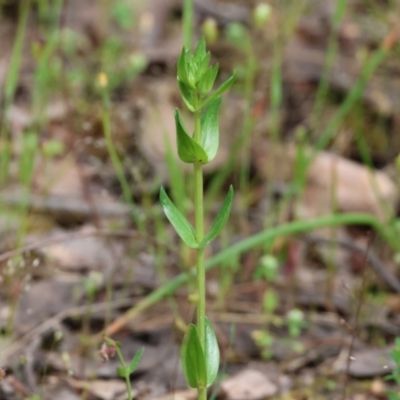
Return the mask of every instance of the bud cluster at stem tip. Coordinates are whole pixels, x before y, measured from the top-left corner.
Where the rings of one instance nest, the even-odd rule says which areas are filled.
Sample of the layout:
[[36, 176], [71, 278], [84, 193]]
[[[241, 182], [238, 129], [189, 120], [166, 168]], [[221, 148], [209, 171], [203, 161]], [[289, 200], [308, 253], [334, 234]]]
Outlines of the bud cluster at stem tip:
[[177, 77], [180, 90], [183, 98], [189, 110], [193, 112], [201, 109], [230, 87], [234, 80], [234, 74], [218, 88], [215, 92], [205, 99], [203, 98], [211, 91], [218, 73], [219, 65], [209, 66], [211, 55], [206, 50], [206, 46], [204, 36], [199, 42], [193, 54], [192, 55], [189, 49], [183, 48], [177, 64]]

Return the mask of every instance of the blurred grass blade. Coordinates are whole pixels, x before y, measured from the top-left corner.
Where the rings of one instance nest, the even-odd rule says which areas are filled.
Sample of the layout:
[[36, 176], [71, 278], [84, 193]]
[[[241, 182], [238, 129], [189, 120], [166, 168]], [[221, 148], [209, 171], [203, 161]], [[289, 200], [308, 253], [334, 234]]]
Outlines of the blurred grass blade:
[[30, 0], [20, 1], [19, 18], [16, 36], [13, 47], [12, 54], [4, 87], [4, 102], [2, 123], [0, 133], [0, 142], [2, 145], [0, 148], [0, 185], [6, 181], [8, 173], [9, 164], [11, 156], [11, 144], [8, 143], [7, 120], [7, 116], [8, 110], [12, 103], [16, 90], [18, 82], [22, 55], [25, 34], [31, 2]]

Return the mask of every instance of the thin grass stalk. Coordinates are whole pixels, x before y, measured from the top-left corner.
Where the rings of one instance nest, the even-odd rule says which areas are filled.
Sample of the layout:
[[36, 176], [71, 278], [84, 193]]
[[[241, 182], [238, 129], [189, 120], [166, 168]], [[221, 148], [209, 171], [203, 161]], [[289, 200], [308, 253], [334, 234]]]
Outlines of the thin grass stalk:
[[[219, 266], [224, 266], [224, 262], [230, 257], [243, 253], [259, 246], [263, 246], [266, 241], [270, 241], [279, 237], [300, 234], [323, 228], [345, 225], [364, 225], [376, 230], [381, 237], [388, 243], [393, 250], [400, 251], [400, 245], [396, 236], [390, 228], [383, 224], [375, 217], [369, 214], [357, 213], [350, 213], [346, 214], [335, 214], [306, 221], [297, 221], [266, 229], [243, 240], [220, 252], [205, 262], [205, 271], [208, 271]], [[119, 318], [114, 321], [105, 331], [106, 336], [113, 335], [121, 329], [129, 322], [145, 310], [167, 296], [173, 293], [180, 287], [191, 279], [195, 273], [195, 268], [190, 271], [179, 275], [143, 299]]]
[[140, 213], [135, 206], [129, 183], [126, 178], [121, 160], [120, 160], [112, 138], [111, 127], [111, 120], [109, 100], [110, 99], [106, 98], [104, 103], [105, 103], [102, 113], [102, 126], [106, 144], [107, 150], [109, 154], [111, 161], [119, 182], [122, 190], [124, 199], [130, 207], [132, 217], [140, 233], [145, 233], [145, 227], [143, 219], [141, 217]]
[[383, 61], [386, 57], [389, 49], [383, 44], [379, 49], [375, 51], [366, 63], [365, 63], [360, 76], [352, 88], [347, 95], [336, 114], [331, 119], [323, 132], [315, 147], [313, 156], [308, 161], [309, 165], [315, 158], [317, 153], [325, 148], [336, 134], [336, 133], [344, 119], [357, 101], [361, 98], [366, 85], [370, 78], [377, 68]]
[[8, 111], [13, 101], [18, 82], [22, 55], [25, 34], [29, 13], [31, 0], [25, 0], [20, 2], [19, 18], [16, 36], [14, 44], [10, 63], [5, 84], [3, 114], [1, 125], [0, 138], [0, 185], [5, 183], [7, 179], [9, 165], [11, 154], [11, 145], [9, 142], [9, 138], [7, 118]]
[[311, 126], [314, 128], [321, 115], [322, 109], [329, 90], [329, 75], [331, 74], [338, 51], [338, 39], [339, 27], [344, 15], [347, 5], [347, 0], [337, 0], [336, 7], [332, 22], [332, 30], [329, 36], [328, 43], [327, 54], [316, 96], [314, 107], [312, 113], [312, 121]]

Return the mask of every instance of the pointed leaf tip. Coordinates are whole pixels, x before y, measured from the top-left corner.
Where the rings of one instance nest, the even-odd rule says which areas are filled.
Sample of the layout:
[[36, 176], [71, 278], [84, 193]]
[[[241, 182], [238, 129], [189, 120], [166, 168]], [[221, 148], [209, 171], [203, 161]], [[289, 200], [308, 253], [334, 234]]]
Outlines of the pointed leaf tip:
[[133, 358], [130, 364], [129, 365], [129, 373], [132, 374], [137, 368], [142, 358], [144, 352], [144, 348], [142, 346], [142, 348], [138, 350], [138, 351]]
[[213, 240], [217, 237], [220, 232], [225, 225], [229, 217], [233, 202], [234, 192], [233, 188], [234, 187], [230, 186], [228, 193], [223, 203], [221, 208], [212, 225], [209, 232], [205, 236], [201, 242], [198, 246], [198, 248], [202, 249]]
[[220, 96], [231, 87], [236, 78], [236, 71], [235, 69], [231, 77], [229, 78], [224, 82], [207, 98], [205, 100], [201, 105], [200, 109], [206, 106], [207, 105], [217, 97]]

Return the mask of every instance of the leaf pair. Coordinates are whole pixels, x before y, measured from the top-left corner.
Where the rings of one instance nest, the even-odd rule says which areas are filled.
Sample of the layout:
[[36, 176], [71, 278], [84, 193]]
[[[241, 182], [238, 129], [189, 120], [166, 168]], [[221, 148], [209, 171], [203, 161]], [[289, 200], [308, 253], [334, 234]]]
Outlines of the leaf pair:
[[187, 381], [190, 387], [194, 388], [205, 387], [209, 387], [216, 379], [218, 372], [220, 358], [218, 344], [212, 327], [208, 319], [206, 317], [205, 330], [205, 336], [204, 351], [203, 351], [199, 338], [196, 326], [192, 324], [189, 326], [189, 330], [183, 341], [181, 357], [183, 370]]
[[[182, 97], [186, 105], [191, 112], [194, 112], [202, 109], [205, 107], [218, 97], [228, 90], [233, 83], [236, 77], [236, 71], [234, 71], [231, 77], [230, 77], [217, 88], [214, 92], [204, 99], [198, 105], [193, 94], [193, 90], [182, 80], [178, 72], [178, 83]], [[213, 85], [217, 75], [218, 69], [218, 64], [208, 70], [204, 76], [204, 78], [200, 81], [198, 90], [201, 95], [204, 96], [210, 91]]]
[[187, 163], [194, 163], [198, 162], [205, 164], [211, 161], [215, 156], [217, 152], [219, 143], [219, 136], [218, 115], [219, 107], [221, 103], [221, 97], [217, 97], [213, 102], [212, 101], [202, 114], [200, 122], [201, 126], [201, 142], [199, 143], [190, 136], [185, 127], [182, 120], [178, 109], [175, 110], [175, 117], [177, 137], [178, 154], [181, 160]]
[[202, 249], [218, 236], [218, 235], [228, 220], [232, 205], [234, 192], [232, 186], [231, 186], [219, 212], [213, 223], [209, 232], [204, 237], [199, 244], [197, 240], [194, 228], [181, 212], [177, 209], [168, 196], [162, 187], [160, 191], [160, 201], [164, 212], [170, 222], [178, 234], [187, 246], [193, 249]]
[[135, 355], [130, 364], [125, 366], [121, 366], [117, 367], [117, 371], [118, 375], [122, 378], [126, 378], [127, 377], [135, 371], [143, 355], [144, 349], [145, 348], [141, 348]]
[[177, 66], [177, 78], [182, 97], [190, 111], [194, 112], [202, 109], [208, 104], [218, 97], [231, 86], [235, 78], [235, 74], [226, 81], [213, 93], [207, 99], [202, 99], [211, 91], [217, 76], [219, 68], [219, 64], [209, 67], [210, 57], [210, 53], [206, 51], [206, 46], [204, 37], [202, 37], [193, 55], [191, 54], [189, 49], [183, 48], [181, 54], [178, 59]]

